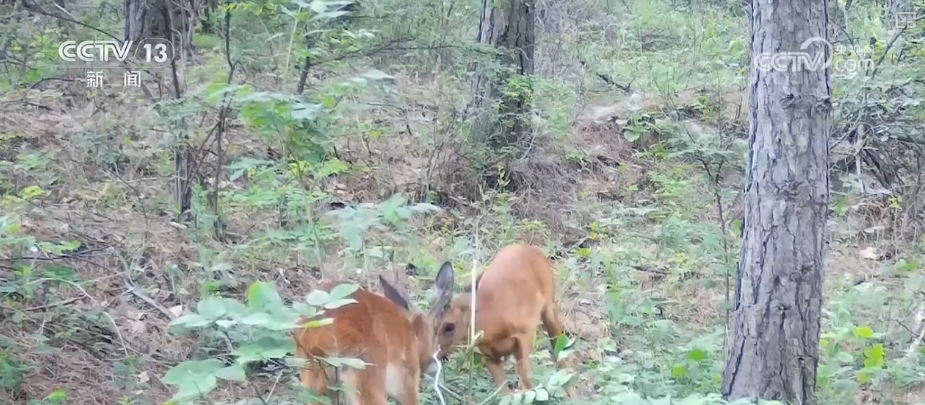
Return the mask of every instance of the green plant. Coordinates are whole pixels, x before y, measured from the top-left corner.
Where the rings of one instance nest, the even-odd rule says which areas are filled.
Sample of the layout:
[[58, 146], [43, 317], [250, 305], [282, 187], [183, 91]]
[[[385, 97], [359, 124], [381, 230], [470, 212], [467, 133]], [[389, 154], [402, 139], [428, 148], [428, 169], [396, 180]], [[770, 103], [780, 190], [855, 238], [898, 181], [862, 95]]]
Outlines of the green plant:
[[[316, 290], [306, 296], [304, 301], [298, 301], [289, 306], [284, 304], [273, 283], [258, 282], [251, 285], [247, 292], [247, 304], [232, 299], [215, 296], [207, 297], [197, 303], [197, 310], [173, 320], [169, 325], [180, 330], [186, 330], [207, 328], [220, 334], [226, 342], [225, 354], [201, 360], [185, 361], [171, 368], [162, 378], [165, 384], [176, 386], [178, 390], [172, 398], [173, 404], [190, 403], [197, 399], [204, 399], [216, 386], [219, 379], [243, 383], [248, 380], [247, 369], [250, 364], [276, 359], [285, 359], [289, 365], [304, 365], [302, 360], [286, 356], [295, 350], [295, 344], [289, 335], [290, 331], [299, 327], [314, 328], [330, 324], [333, 319], [324, 317], [325, 311], [357, 302], [348, 297], [360, 287], [352, 284], [340, 284], [329, 292]], [[363, 363], [354, 359], [322, 358], [326, 363], [337, 366], [363, 367]], [[310, 320], [303, 324], [298, 323], [302, 316]]]

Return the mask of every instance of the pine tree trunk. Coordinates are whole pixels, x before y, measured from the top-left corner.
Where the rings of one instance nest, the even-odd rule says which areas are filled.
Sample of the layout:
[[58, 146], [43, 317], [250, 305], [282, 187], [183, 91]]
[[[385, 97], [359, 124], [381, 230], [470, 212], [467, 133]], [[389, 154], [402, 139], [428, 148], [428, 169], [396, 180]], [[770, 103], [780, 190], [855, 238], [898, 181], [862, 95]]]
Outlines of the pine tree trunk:
[[[185, 0], [124, 0], [125, 22], [125, 38], [137, 44], [146, 39], [155, 38], [164, 38], [172, 43], [174, 57], [170, 64], [172, 86], [171, 91], [173, 98], [180, 99], [187, 88], [182, 71], [177, 65], [180, 60], [190, 62], [196, 57], [192, 42], [192, 37], [197, 15], [193, 1]], [[173, 193], [181, 221], [191, 220], [192, 196], [191, 156], [188, 143], [188, 128], [184, 118], [171, 120], [171, 131], [178, 137], [173, 147], [175, 171], [173, 181]]]
[[[735, 296], [735, 306], [731, 316], [726, 365], [722, 383], [723, 394], [730, 400], [742, 398], [781, 400], [803, 405], [814, 404], [819, 351], [822, 293], [829, 199], [828, 150], [827, 143], [831, 111], [828, 69], [794, 69], [792, 64], [786, 71], [753, 67], [751, 81], [752, 86], [749, 173], [746, 185], [747, 205]], [[827, 38], [827, 1], [803, 0], [753, 0], [751, 53], [753, 62], [762, 54], [803, 51], [800, 46], [811, 37]], [[828, 50], [821, 40], [804, 49], [811, 58]]]
[[510, 85], [512, 79], [534, 74], [535, 22], [535, 13], [534, 0], [483, 0], [482, 17], [479, 28], [479, 42], [485, 44], [494, 46], [500, 54], [497, 59], [501, 68], [497, 70], [479, 66], [473, 83], [475, 97], [474, 104], [478, 116], [474, 131], [485, 137], [488, 145], [495, 150], [507, 147], [515, 146], [524, 140], [530, 131], [529, 113], [530, 109], [532, 90], [529, 86], [519, 86], [517, 92], [505, 92], [505, 87]]
[[195, 60], [196, 56], [192, 42], [196, 19], [198, 14], [191, 1], [185, 0], [124, 0], [125, 20], [125, 40], [130, 40], [137, 44], [148, 38], [162, 38], [170, 40], [173, 45], [174, 54], [178, 57], [190, 62]]

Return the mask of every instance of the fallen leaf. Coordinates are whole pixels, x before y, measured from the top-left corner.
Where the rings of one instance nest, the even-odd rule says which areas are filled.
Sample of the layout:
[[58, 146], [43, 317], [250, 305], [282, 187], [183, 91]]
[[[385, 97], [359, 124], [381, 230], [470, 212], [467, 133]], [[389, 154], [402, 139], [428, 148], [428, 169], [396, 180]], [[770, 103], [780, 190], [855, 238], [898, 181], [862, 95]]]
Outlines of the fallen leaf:
[[865, 259], [870, 260], [877, 260], [880, 256], [879, 250], [874, 247], [867, 247], [859, 252], [859, 256]]
[[183, 310], [183, 306], [182, 305], [179, 305], [169, 308], [169, 312], [175, 316], [175, 317], [179, 317], [182, 314]]

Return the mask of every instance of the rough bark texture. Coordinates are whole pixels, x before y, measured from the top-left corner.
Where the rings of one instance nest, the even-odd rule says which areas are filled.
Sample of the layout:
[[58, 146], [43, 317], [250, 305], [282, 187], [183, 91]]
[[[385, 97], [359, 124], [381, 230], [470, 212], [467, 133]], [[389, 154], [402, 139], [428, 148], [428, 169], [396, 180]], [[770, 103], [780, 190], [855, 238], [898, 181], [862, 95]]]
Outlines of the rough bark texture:
[[[124, 0], [125, 22], [125, 40], [131, 40], [137, 44], [147, 38], [163, 38], [172, 42], [174, 58], [170, 62], [170, 72], [172, 84], [172, 94], [175, 99], [180, 99], [186, 90], [186, 83], [178, 66], [178, 60], [193, 61], [196, 55], [191, 42], [197, 16], [194, 3], [189, 0]], [[179, 212], [179, 220], [186, 221], [191, 218], [192, 194], [191, 154], [189, 148], [187, 126], [184, 118], [171, 121], [171, 131], [178, 137], [173, 147], [175, 170], [173, 181], [175, 199]]]
[[888, 15], [890, 23], [890, 27], [893, 29], [902, 29], [903, 24], [907, 23], [901, 14], [907, 11], [907, 8], [905, 4], [904, 0], [888, 0]]
[[[502, 91], [510, 79], [516, 76], [525, 76], [534, 74], [535, 22], [535, 13], [534, 0], [483, 0], [482, 15], [479, 28], [478, 42], [494, 46], [501, 53], [498, 59], [503, 70], [497, 71], [480, 67], [475, 76], [475, 104], [479, 118], [476, 127], [477, 131], [486, 135], [489, 145], [495, 148], [510, 146], [522, 139], [529, 128], [529, 113], [531, 89], [527, 88], [514, 95], [506, 94]], [[501, 102], [496, 112], [493, 106], [497, 101]]]
[[[827, 141], [831, 107], [828, 69], [816, 70], [760, 71], [753, 67], [751, 81], [752, 86], [749, 173], [746, 185], [747, 204], [734, 307], [730, 322], [731, 333], [722, 385], [723, 395], [730, 399], [753, 398], [784, 400], [792, 404], [813, 405], [819, 356], [820, 319], [829, 198]], [[752, 60], [762, 53], [799, 52], [802, 42], [814, 37], [827, 38], [827, 1], [805, 0], [754, 0], [752, 8]], [[804, 51], [811, 55], [829, 51], [820, 40]]]
[[[187, 0], [124, 0], [125, 20], [125, 40], [131, 40], [136, 44], [147, 38], [163, 38], [168, 39], [172, 42], [175, 55], [188, 61], [193, 61], [196, 57], [192, 42], [193, 34], [197, 17], [196, 9], [193, 3]], [[165, 16], [169, 17], [169, 21], [165, 20]]]

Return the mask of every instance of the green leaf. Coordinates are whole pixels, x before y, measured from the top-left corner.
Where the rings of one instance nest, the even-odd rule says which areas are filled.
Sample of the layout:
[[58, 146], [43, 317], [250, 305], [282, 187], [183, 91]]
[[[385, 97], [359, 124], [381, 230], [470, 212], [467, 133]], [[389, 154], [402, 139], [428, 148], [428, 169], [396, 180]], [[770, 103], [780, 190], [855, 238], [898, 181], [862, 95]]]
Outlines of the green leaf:
[[240, 319], [240, 323], [245, 325], [256, 326], [265, 326], [270, 324], [274, 321], [269, 313], [260, 312], [251, 314]]
[[214, 323], [220, 327], [227, 329], [233, 326], [238, 324], [238, 322], [233, 320], [218, 320]]
[[322, 306], [329, 301], [329, 294], [322, 290], [313, 290], [307, 295], [305, 299], [308, 304], [315, 306]]
[[334, 95], [327, 94], [323, 94], [319, 97], [322, 104], [325, 108], [333, 108], [337, 105], [337, 101]]
[[342, 299], [348, 297], [359, 289], [359, 285], [355, 284], [348, 284], [340, 284], [336, 286], [330, 291], [329, 296], [329, 300], [337, 300]]
[[244, 364], [255, 361], [264, 361], [273, 358], [282, 358], [286, 357], [287, 353], [295, 351], [296, 347], [294, 342], [291, 339], [279, 337], [271, 337], [267, 336], [259, 339], [250, 344], [235, 349], [232, 354], [236, 356], [236, 363], [240, 364]]
[[884, 348], [882, 344], [878, 343], [864, 350], [865, 359], [864, 364], [866, 368], [881, 368], [884, 363], [885, 352]]
[[316, 0], [309, 3], [309, 8], [316, 13], [320, 14], [325, 12], [327, 9], [327, 3], [324, 1]]
[[168, 325], [168, 327], [175, 326], [179, 326], [187, 328], [192, 328], [199, 327], [207, 325], [211, 323], [210, 321], [195, 313], [186, 314], [175, 319], [171, 321]]
[[215, 376], [222, 379], [226, 380], [244, 382], [247, 380], [246, 373], [242, 363], [235, 363], [230, 366], [220, 369], [215, 372]]
[[623, 135], [627, 141], [634, 142], [641, 138], [642, 134], [642, 131], [631, 127], [624, 128]]
[[180, 385], [192, 378], [194, 379], [212, 375], [215, 371], [224, 367], [224, 364], [219, 359], [209, 359], [201, 361], [184, 361], [170, 369], [161, 380], [166, 384], [171, 385]]
[[364, 78], [372, 80], [394, 80], [394, 77], [387, 74], [381, 71], [374, 69], [372, 69], [362, 75]]
[[240, 323], [253, 326], [257, 326], [276, 331], [280, 331], [292, 329], [299, 327], [298, 323], [298, 314], [294, 313], [264, 313], [254, 313], [240, 319]]
[[541, 388], [537, 388], [533, 391], [536, 393], [535, 401], [538, 402], [547, 402], [549, 399], [549, 395], [548, 391], [544, 388], [540, 387]]
[[519, 405], [523, 403], [524, 392], [516, 392], [511, 395], [511, 405]]
[[303, 302], [293, 302], [293, 309], [300, 314], [307, 317], [311, 317], [317, 314], [318, 312], [317, 308], [313, 306], [307, 304]]
[[688, 375], [687, 374], [687, 368], [685, 365], [681, 364], [676, 364], [672, 366], [671, 371], [671, 377], [677, 379], [683, 378]]
[[300, 326], [307, 328], [315, 328], [328, 325], [332, 323], [333, 323], [333, 318], [322, 318], [324, 319], [310, 321]]
[[842, 351], [841, 351], [836, 354], [835, 359], [840, 362], [845, 363], [850, 363], [854, 362], [854, 358], [850, 353]]
[[868, 326], [862, 326], [854, 329], [853, 333], [855, 337], [862, 339], [869, 339], [874, 337], [874, 331]]
[[263, 309], [282, 306], [284, 305], [283, 301], [278, 293], [274, 283], [270, 282], [256, 282], [248, 288], [247, 297], [248, 307], [255, 309]]
[[535, 390], [525, 391], [524, 394], [523, 403], [526, 404], [532, 404], [536, 398], [537, 394]]
[[225, 315], [226, 311], [223, 300], [219, 297], [212, 296], [202, 300], [197, 305], [197, 310], [200, 316], [210, 321], [216, 320], [222, 316]]
[[706, 351], [699, 349], [694, 349], [687, 353], [687, 359], [697, 362], [700, 362], [708, 359], [708, 354]]
[[572, 376], [571, 374], [563, 370], [558, 370], [550, 376], [546, 384], [546, 386], [554, 390], [559, 387], [564, 385], [571, 380]]
[[569, 338], [566, 334], [562, 333], [556, 340], [553, 351], [554, 352], [554, 356], [557, 361], [565, 358], [572, 352], [569, 349], [573, 347], [578, 340], [574, 338]]
[[178, 391], [171, 399], [180, 402], [184, 402], [191, 399], [205, 397], [214, 389], [217, 384], [217, 378], [213, 375], [204, 375], [188, 379], [176, 385], [179, 387]]
[[327, 302], [329, 303], [324, 304], [324, 308], [327, 309], [333, 309], [341, 307], [348, 304], [354, 303], [358, 302], [353, 299], [337, 299], [339, 300], [334, 300]]

